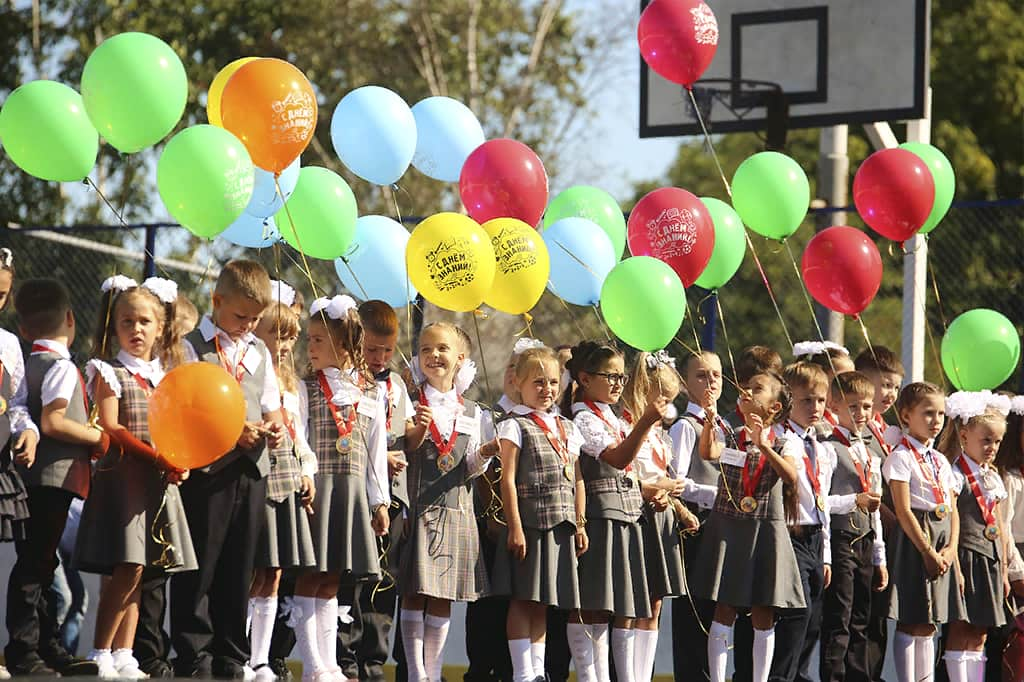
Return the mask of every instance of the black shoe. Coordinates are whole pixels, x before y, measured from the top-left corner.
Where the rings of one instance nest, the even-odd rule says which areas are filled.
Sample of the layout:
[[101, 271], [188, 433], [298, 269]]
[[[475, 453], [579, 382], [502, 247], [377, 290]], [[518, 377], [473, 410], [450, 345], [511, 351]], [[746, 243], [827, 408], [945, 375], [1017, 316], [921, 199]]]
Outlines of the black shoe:
[[272, 658], [269, 663], [269, 666], [280, 682], [292, 682], [293, 676], [291, 671], [284, 658]]
[[12, 676], [18, 677], [23, 676], [48, 676], [52, 677], [57, 675], [56, 671], [50, 667], [39, 657], [35, 655], [30, 656], [15, 664], [8, 663], [8, 670]]
[[47, 666], [66, 677], [98, 676], [97, 662], [76, 657], [64, 650], [60, 649], [41, 655]]
[[210, 659], [207, 657], [203, 657], [190, 661], [185, 661], [180, 659], [176, 659], [173, 667], [174, 677], [199, 679], [209, 679], [213, 677], [211, 669]]
[[239, 680], [244, 679], [244, 669], [242, 665], [235, 661], [230, 659], [217, 657], [213, 660], [212, 669], [212, 674], [214, 678], [218, 679]]
[[155, 679], [166, 678], [174, 678], [174, 671], [170, 664], [163, 660], [159, 659], [154, 660], [140, 665], [140, 669], [150, 677]]

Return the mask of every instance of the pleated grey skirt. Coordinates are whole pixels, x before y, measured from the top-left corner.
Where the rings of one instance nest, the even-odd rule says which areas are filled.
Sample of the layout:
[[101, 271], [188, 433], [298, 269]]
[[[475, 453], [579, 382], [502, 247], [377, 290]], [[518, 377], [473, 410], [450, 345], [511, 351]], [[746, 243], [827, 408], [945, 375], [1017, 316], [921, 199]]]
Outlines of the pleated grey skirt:
[[[886, 539], [888, 567], [891, 581], [889, 617], [900, 623], [913, 624], [942, 624], [949, 621], [950, 602], [957, 597], [951, 594], [951, 590], [958, 590], [952, 578], [952, 570], [934, 579], [927, 577], [922, 556], [898, 523], [890, 537]], [[939, 522], [931, 513], [914, 510], [914, 515], [922, 525], [933, 548], [940, 549], [948, 543], [951, 528], [949, 516]]]
[[629, 618], [648, 618], [652, 615], [646, 570], [645, 551], [641, 523], [631, 523], [607, 519], [597, 518], [588, 520], [589, 549], [579, 559], [580, 608], [585, 610], [611, 612], [615, 616]]
[[403, 546], [398, 581], [399, 590], [404, 595], [421, 595], [454, 601], [474, 601], [488, 594], [490, 589], [486, 563], [480, 549], [480, 538], [469, 490], [462, 490], [459, 509], [440, 505], [413, 510], [413, 517], [408, 520], [405, 542]]
[[991, 559], [980, 553], [962, 547], [959, 552], [959, 561], [965, 587], [963, 596], [954, 584], [951, 590], [949, 621], [959, 620], [968, 622], [976, 626], [990, 628], [1003, 626], [1007, 623], [1003, 597], [1004, 595], [1000, 559]]
[[26, 536], [26, 529], [25, 522], [29, 516], [27, 501], [27, 493], [20, 476], [11, 463], [8, 454], [3, 454], [4, 461], [0, 466], [0, 541], [5, 542], [25, 540]]
[[739, 608], [748, 608], [756, 606], [797, 609], [806, 608], [797, 562], [785, 520], [739, 518], [720, 513], [712, 512], [703, 530], [698, 559], [689, 568], [689, 586], [694, 596]]
[[315, 479], [316, 493], [313, 505], [314, 513], [309, 521], [317, 571], [342, 574], [343, 579], [360, 581], [379, 578], [380, 570], [376, 537], [372, 529], [370, 513], [365, 487], [365, 480], [360, 476], [341, 474], [316, 474]]
[[268, 500], [266, 504], [266, 519], [256, 558], [256, 566], [262, 568], [280, 568], [284, 569], [312, 567], [317, 564], [308, 514], [302, 506], [298, 494], [294, 494], [279, 502]]
[[507, 547], [508, 531], [504, 526], [497, 544], [491, 579], [491, 595], [508, 597], [512, 599], [536, 602], [562, 609], [579, 609], [580, 602], [577, 560], [575, 548], [576, 529], [571, 523], [563, 522], [548, 530], [524, 528], [527, 552], [524, 560], [520, 561], [512, 556]]
[[647, 507], [644, 512], [643, 535], [649, 592], [653, 600], [684, 595], [686, 582], [683, 552], [683, 543], [679, 531], [680, 526], [675, 512], [671, 507], [663, 511], [656, 512]]

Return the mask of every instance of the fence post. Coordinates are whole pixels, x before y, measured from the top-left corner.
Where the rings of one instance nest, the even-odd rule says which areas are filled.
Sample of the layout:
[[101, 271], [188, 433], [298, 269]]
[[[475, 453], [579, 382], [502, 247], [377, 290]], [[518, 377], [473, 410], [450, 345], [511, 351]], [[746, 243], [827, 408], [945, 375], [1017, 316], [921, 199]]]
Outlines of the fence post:
[[152, 225], [145, 226], [145, 240], [144, 277], [147, 278], [156, 276], [156, 269], [155, 256], [157, 227]]

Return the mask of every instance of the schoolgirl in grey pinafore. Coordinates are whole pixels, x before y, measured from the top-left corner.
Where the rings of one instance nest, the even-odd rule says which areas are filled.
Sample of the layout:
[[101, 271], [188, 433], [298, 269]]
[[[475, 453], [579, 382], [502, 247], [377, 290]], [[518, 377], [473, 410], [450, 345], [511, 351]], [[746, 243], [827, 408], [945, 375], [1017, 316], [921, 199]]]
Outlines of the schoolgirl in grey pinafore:
[[[744, 496], [741, 460], [745, 457], [750, 471], [755, 471], [764, 455], [747, 440], [745, 428], [736, 432], [739, 451], [732, 451], [739, 459], [729, 464], [730, 451], [726, 450], [719, 462], [721, 475], [714, 507], [705, 526], [697, 562], [689, 567], [689, 587], [695, 596], [739, 608], [759, 606], [779, 608], [806, 608], [799, 572], [785, 517], [782, 480], [767, 461], [753, 494], [757, 504], [753, 511], [745, 512], [739, 507]], [[776, 439], [773, 447], [782, 456], [798, 456], [803, 449], [784, 436]]]
[[498, 437], [512, 442], [521, 441], [516, 467], [516, 495], [521, 522], [526, 541], [526, 558], [521, 561], [511, 555], [507, 547], [508, 531], [505, 525], [496, 545], [496, 553], [492, 575], [492, 593], [516, 600], [536, 602], [568, 610], [580, 608], [580, 599], [576, 551], [575, 462], [579, 456], [579, 437], [572, 422], [558, 415], [549, 415], [561, 422], [567, 436], [568, 462], [555, 450], [544, 432], [529, 415], [529, 408], [518, 406], [497, 425]]
[[[5, 330], [0, 330], [0, 398], [3, 402], [0, 411], [0, 542], [22, 541], [26, 538], [25, 522], [29, 516], [27, 493], [23, 482], [13, 463], [11, 448], [16, 434], [33, 426], [25, 404], [26, 395], [24, 377], [24, 367], [20, 346], [15, 336]], [[14, 383], [15, 372], [17, 372], [21, 390], [19, 395]]]
[[[193, 570], [198, 568], [188, 523], [178, 487], [167, 484], [162, 470], [151, 460], [125, 453], [115, 444], [95, 463], [91, 492], [84, 504], [75, 548], [74, 563], [78, 569], [91, 573], [110, 574], [118, 564], [132, 564], [160, 568], [169, 573]], [[118, 399], [118, 422], [140, 441], [150, 442], [148, 422], [148, 402], [150, 393], [164, 373], [157, 359], [149, 364], [121, 351], [111, 363], [93, 359], [87, 367], [88, 386], [95, 391], [95, 381], [104, 381]]]
[[573, 403], [574, 421], [584, 438], [580, 463], [586, 491], [586, 511], [589, 548], [579, 559], [581, 610], [608, 612], [623, 618], [651, 618], [652, 612], [646, 570], [645, 549], [641, 524], [643, 502], [638, 478], [632, 466], [624, 470], [616, 468], [599, 457], [611, 443], [621, 443], [626, 428], [608, 404], [595, 403], [606, 421], [619, 426], [618, 433], [601, 420], [583, 403]]

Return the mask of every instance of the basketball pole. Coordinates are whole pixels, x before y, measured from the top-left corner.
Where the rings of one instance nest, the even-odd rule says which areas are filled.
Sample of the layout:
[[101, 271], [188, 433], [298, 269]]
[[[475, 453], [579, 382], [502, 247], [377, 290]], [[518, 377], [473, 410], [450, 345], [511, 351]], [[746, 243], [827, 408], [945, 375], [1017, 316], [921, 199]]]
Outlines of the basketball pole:
[[[818, 175], [818, 189], [819, 197], [827, 208], [847, 207], [848, 202], [849, 159], [848, 154], [848, 125], [843, 124], [820, 128]], [[844, 344], [844, 318], [842, 314], [831, 311], [819, 304], [815, 304], [815, 312], [820, 326], [828, 340], [840, 344]], [[821, 231], [831, 226], [847, 224], [847, 213], [842, 210], [820, 212], [817, 217], [816, 231]]]
[[[907, 373], [906, 378], [911, 381], [920, 381], [924, 379], [925, 359], [927, 270], [928, 246], [926, 238], [919, 233], [905, 244], [902, 329], [902, 362]], [[924, 115], [922, 119], [907, 122], [907, 138], [909, 142], [931, 143], [931, 87], [925, 90]]]

